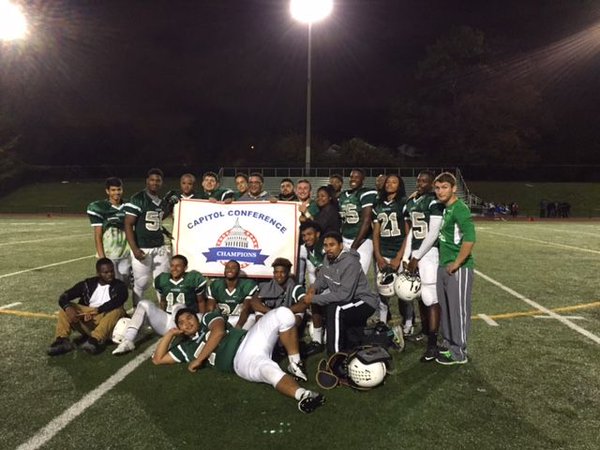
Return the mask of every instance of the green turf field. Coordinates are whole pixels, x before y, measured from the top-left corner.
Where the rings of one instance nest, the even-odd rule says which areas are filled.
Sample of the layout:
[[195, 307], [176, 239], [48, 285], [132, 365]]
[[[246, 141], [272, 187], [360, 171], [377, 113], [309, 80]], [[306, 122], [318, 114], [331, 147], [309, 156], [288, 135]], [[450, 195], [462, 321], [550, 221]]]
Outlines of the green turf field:
[[[478, 271], [473, 292], [473, 319], [470, 343], [471, 361], [465, 366], [447, 367], [418, 361], [425, 347], [410, 343], [396, 359], [397, 373], [388, 377], [385, 385], [367, 393], [341, 388], [326, 392], [327, 404], [310, 416], [299, 413], [293, 400], [282, 397], [269, 386], [249, 383], [205, 368], [193, 375], [184, 366], [154, 367], [143, 353], [156, 341], [151, 339], [131, 354], [116, 358], [107, 351], [95, 357], [80, 351], [49, 359], [45, 352], [53, 337], [58, 294], [75, 282], [93, 273], [93, 240], [86, 218], [32, 218], [1, 216], [0, 223], [0, 321], [3, 341], [0, 380], [0, 448], [34, 448], [49, 437], [43, 448], [193, 448], [354, 449], [509, 449], [600, 449], [600, 296], [597, 282], [600, 252], [600, 226], [592, 222], [516, 223], [478, 222], [478, 241], [475, 250]], [[318, 357], [308, 360], [310, 374], [309, 387], [316, 388], [313, 378]], [[479, 313], [489, 316], [490, 324], [478, 317]]]
[[515, 200], [520, 206], [520, 214], [526, 216], [539, 217], [539, 206], [542, 199], [547, 201], [568, 202], [572, 205], [571, 214], [575, 217], [600, 217], [600, 183], [552, 183], [518, 182], [468, 182], [469, 190], [487, 202], [502, 203], [509, 204]]

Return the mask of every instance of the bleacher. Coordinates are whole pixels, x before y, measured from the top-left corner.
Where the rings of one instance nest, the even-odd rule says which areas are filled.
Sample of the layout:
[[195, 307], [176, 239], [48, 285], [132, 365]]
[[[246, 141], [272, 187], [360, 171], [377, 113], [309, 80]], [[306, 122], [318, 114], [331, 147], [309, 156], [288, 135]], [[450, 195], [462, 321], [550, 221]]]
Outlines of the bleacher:
[[[264, 177], [264, 189], [275, 196], [279, 194], [279, 187], [282, 178], [290, 178], [295, 182], [301, 179], [308, 179], [312, 186], [313, 197], [318, 188], [328, 184], [330, 174], [340, 173], [344, 178], [344, 184], [343, 189], [348, 189], [349, 176], [352, 168], [314, 168], [312, 172], [317, 175], [304, 177], [304, 168], [270, 168], [248, 167], [225, 167], [220, 169], [221, 185], [235, 190], [235, 174], [257, 172], [262, 173]], [[386, 168], [364, 168], [366, 174], [363, 186], [374, 188], [376, 179], [379, 174], [400, 174], [403, 180], [407, 196], [416, 190], [416, 177], [421, 170], [427, 169], [437, 173], [448, 171], [457, 175], [458, 189], [458, 197], [468, 199], [468, 191], [459, 169], [455, 168], [400, 168], [390, 167]]]

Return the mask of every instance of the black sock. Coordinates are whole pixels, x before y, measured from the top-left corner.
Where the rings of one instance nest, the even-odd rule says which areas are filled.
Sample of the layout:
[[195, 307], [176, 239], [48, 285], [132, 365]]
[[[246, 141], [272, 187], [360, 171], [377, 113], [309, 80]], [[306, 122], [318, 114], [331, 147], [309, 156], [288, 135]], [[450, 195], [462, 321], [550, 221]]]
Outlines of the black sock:
[[437, 332], [432, 332], [428, 333], [428, 348], [432, 348], [437, 346]]

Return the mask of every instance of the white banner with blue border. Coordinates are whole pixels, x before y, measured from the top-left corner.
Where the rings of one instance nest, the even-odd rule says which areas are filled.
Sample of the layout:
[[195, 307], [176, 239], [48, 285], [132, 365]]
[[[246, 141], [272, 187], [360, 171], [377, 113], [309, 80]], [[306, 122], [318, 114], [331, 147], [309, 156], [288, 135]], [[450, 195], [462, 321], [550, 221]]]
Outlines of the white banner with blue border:
[[296, 266], [298, 247], [298, 204], [294, 202], [234, 202], [229, 204], [212, 202], [204, 200], [182, 199], [176, 206], [174, 212], [174, 234], [173, 253], [185, 255], [189, 262], [188, 270], [196, 270], [207, 276], [213, 277], [218, 276], [222, 277], [225, 263], [230, 260], [237, 260], [246, 276], [260, 278], [272, 278], [272, 262], [279, 257], [287, 258], [293, 263], [292, 272], [296, 273]]

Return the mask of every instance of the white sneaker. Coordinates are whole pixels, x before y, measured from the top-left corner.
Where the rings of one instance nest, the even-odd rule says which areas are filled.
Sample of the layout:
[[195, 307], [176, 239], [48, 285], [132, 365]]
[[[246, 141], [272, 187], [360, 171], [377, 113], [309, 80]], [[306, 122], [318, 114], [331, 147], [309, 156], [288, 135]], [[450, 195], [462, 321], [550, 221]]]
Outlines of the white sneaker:
[[307, 381], [307, 376], [305, 372], [304, 364], [301, 362], [297, 363], [291, 362], [288, 366], [288, 372], [293, 376], [298, 379], [305, 381]]
[[112, 353], [114, 355], [118, 355], [127, 353], [133, 351], [135, 348], [135, 344], [131, 341], [130, 341], [126, 339], [120, 343]]
[[414, 326], [411, 324], [405, 324], [403, 327], [403, 333], [404, 337], [411, 336], [414, 332]]

